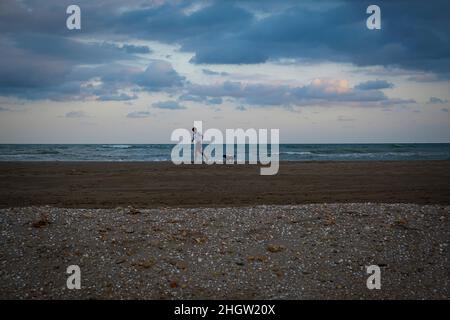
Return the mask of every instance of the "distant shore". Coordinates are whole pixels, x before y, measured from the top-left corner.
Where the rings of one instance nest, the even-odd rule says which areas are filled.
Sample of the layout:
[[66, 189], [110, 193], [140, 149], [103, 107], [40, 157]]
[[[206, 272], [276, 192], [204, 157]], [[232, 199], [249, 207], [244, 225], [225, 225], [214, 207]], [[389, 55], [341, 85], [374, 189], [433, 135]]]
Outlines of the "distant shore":
[[259, 176], [259, 165], [187, 165], [177, 166], [168, 162], [0, 162], [0, 208], [49, 205], [59, 207], [86, 208], [111, 208], [129, 206], [144, 208], [167, 207], [220, 207], [277, 204], [283, 205], [311, 203], [371, 202], [386, 203], [450, 204], [450, 161], [362, 161], [346, 162], [281, 162], [278, 175], [272, 176]]

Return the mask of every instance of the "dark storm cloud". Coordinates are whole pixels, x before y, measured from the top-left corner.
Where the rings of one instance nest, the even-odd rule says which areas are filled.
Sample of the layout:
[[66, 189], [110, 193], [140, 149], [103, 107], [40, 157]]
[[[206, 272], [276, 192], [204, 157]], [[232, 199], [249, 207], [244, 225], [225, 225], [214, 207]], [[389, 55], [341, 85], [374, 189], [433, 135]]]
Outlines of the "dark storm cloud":
[[[126, 81], [132, 82], [130, 74], [139, 77], [139, 72], [133, 71], [125, 67], [118, 68], [116, 61], [132, 60], [137, 58], [129, 52], [143, 52], [143, 47], [131, 46], [124, 45], [120, 46], [109, 43], [86, 42], [60, 36], [28, 33], [12, 36], [0, 36], [0, 95], [15, 96], [31, 100], [40, 99], [61, 100], [65, 98], [70, 99], [78, 99], [88, 92], [81, 87], [84, 82], [94, 78], [99, 78], [108, 83], [120, 81], [122, 85]], [[150, 90], [151, 84], [145, 86]], [[162, 77], [167, 77], [164, 73]]]
[[[12, 39], [8, 37], [0, 38], [0, 95], [17, 97], [32, 100], [44, 99], [53, 100], [81, 100], [95, 95], [99, 101], [124, 101], [137, 98], [137, 95], [127, 95], [117, 91], [129, 87], [149, 91], [158, 91], [182, 85], [184, 78], [177, 73], [168, 62], [159, 60], [151, 60], [144, 70], [138, 69], [123, 65], [119, 61], [131, 60], [136, 59], [134, 55], [130, 54], [130, 50], [136, 53], [146, 51], [145, 46], [120, 46], [109, 43], [100, 43], [84, 42], [64, 37], [44, 35], [23, 34]], [[94, 79], [101, 81], [101, 85], [95, 86], [84, 83]]]
[[[323, 1], [287, 1], [263, 0], [259, 1], [211, 1], [204, 3], [197, 1], [165, 1], [160, 5], [131, 0], [126, 7], [118, 2], [106, 2], [78, 1], [82, 11], [86, 27], [83, 34], [104, 36], [118, 34], [130, 37], [180, 44], [183, 50], [195, 52], [193, 63], [256, 63], [283, 58], [295, 58], [316, 61], [350, 62], [359, 65], [390, 65], [449, 74], [450, 70], [450, 37], [446, 31], [450, 29], [448, 14], [450, 10], [450, 2], [446, 0], [435, 0], [432, 5], [418, 0], [377, 1], [382, 13], [382, 30], [368, 30], [365, 25], [367, 6], [372, 2], [347, 0]], [[7, 0], [2, 4], [0, 30], [29, 32], [31, 27], [43, 33], [56, 34], [67, 33], [64, 27], [65, 16], [56, 12], [65, 10], [66, 1], [22, 2]], [[147, 49], [126, 47], [134, 53], [143, 53]], [[189, 10], [194, 4], [204, 4], [198, 10]]]
[[[148, 8], [143, 8], [131, 9], [111, 18], [112, 22], [111, 26], [115, 32], [120, 33], [129, 34], [132, 32], [138, 37], [168, 42], [184, 42], [188, 46], [196, 41], [195, 39], [202, 41], [206, 39], [211, 39], [217, 36], [221, 36], [225, 33], [237, 33], [242, 28], [246, 28], [253, 20], [253, 15], [249, 12], [225, 1], [212, 1], [206, 6], [189, 14], [185, 11], [193, 1], [166, 1], [161, 5]], [[198, 0], [196, 3], [201, 4]]]
[[[138, 74], [138, 72], [113, 73], [109, 67], [120, 61], [130, 61], [138, 58], [137, 54], [144, 54], [152, 52], [149, 47], [125, 43], [120, 46], [108, 41], [109, 36], [101, 37], [95, 37], [94, 30], [101, 31], [104, 23], [104, 14], [110, 13], [111, 9], [106, 1], [87, 2], [79, 1], [82, 8], [82, 21], [95, 20], [94, 24], [90, 23], [82, 24], [82, 29], [90, 29], [82, 33], [90, 40], [83, 40], [77, 36], [82, 32], [71, 32], [65, 27], [66, 9], [70, 2], [66, 1], [26, 1], [2, 0], [0, 5], [0, 95], [32, 100], [44, 99], [53, 100], [70, 100], [85, 99], [98, 91], [98, 100], [123, 100], [127, 99], [124, 95], [117, 92], [118, 83], [124, 84], [124, 80], [119, 77], [127, 77], [130, 73]], [[92, 88], [83, 84], [93, 78], [101, 78], [110, 85], [102, 88]], [[109, 1], [109, 4], [120, 3], [116, 1]], [[96, 19], [86, 19], [96, 15]], [[116, 83], [117, 87], [110, 84]], [[97, 66], [107, 66], [102, 68]]]
[[[150, 53], [150, 48], [129, 43], [118, 45], [111, 43], [115, 39], [131, 39], [152, 40], [179, 45], [182, 51], [193, 52], [192, 63], [227, 64], [251, 64], [290, 58], [311, 62], [327, 61], [352, 63], [361, 66], [379, 65], [387, 67], [391, 66], [434, 73], [442, 80], [450, 76], [450, 37], [447, 31], [450, 27], [450, 1], [436, 0], [433, 5], [419, 0], [378, 1], [382, 14], [382, 30], [371, 31], [365, 27], [367, 1], [338, 0], [332, 1], [279, 1], [275, 0], [221, 1], [148, 1], [132, 0], [125, 3], [119, 0], [77, 1], [82, 10], [82, 30], [71, 32], [65, 27], [66, 7], [73, 2], [50, 0], [35, 1], [1, 0], [0, 6], [0, 94], [29, 99], [83, 99], [92, 95], [101, 100], [120, 100], [126, 98], [120, 90], [128, 87], [136, 90], [157, 91], [179, 89], [187, 83], [167, 61], [151, 61], [145, 70], [136, 70], [129, 67], [116, 67], [126, 60], [139, 59], [139, 55]], [[290, 90], [261, 85], [235, 92], [240, 98], [254, 104], [272, 105], [280, 101], [318, 100], [307, 87]], [[388, 100], [374, 83], [354, 88], [345, 97], [346, 101]], [[195, 98], [211, 104], [219, 104], [221, 96], [200, 97]], [[103, 84], [99, 86], [86, 85], [86, 81], [99, 78]], [[215, 75], [214, 71], [205, 68], [204, 74]], [[341, 99], [342, 95], [333, 98]]]
[[315, 61], [351, 62], [357, 65], [370, 65], [399, 66], [404, 68], [428, 70], [439, 73], [450, 73], [450, 37], [446, 31], [450, 29], [450, 21], [447, 15], [450, 8], [450, 1], [439, 1], [432, 6], [420, 1], [378, 1], [382, 11], [382, 30], [374, 31], [365, 28], [365, 13], [368, 3], [363, 1], [338, 1], [335, 8], [324, 9], [316, 2], [317, 6], [309, 8], [295, 7], [254, 22], [236, 34], [219, 36], [205, 46], [198, 46], [194, 61], [210, 63], [249, 62], [259, 63], [268, 59], [289, 58], [297, 58]]
[[280, 1], [270, 1], [216, 2], [191, 14], [185, 14], [186, 4], [173, 3], [169, 2], [157, 7], [131, 10], [116, 17], [115, 31], [121, 33], [137, 33], [140, 37], [167, 42], [175, 42], [181, 44], [183, 50], [195, 52], [193, 63], [258, 63], [281, 58], [297, 58], [312, 61], [348, 62], [364, 66], [374, 65], [393, 66], [448, 74], [450, 70], [450, 38], [446, 30], [450, 30], [450, 20], [447, 15], [450, 10], [450, 1], [438, 0], [431, 5], [422, 1], [378, 1], [382, 14], [382, 30], [368, 30], [364, 24], [368, 16], [365, 12], [369, 1], [319, 1], [293, 2], [272, 12], [268, 11], [261, 17], [258, 13], [260, 3], [273, 4]]
[[29, 54], [48, 59], [58, 59], [66, 61], [70, 63], [91, 64], [106, 63], [117, 60], [124, 60], [133, 59], [133, 56], [127, 54], [129, 49], [105, 42], [98, 43], [94, 42], [86, 42], [80, 41], [67, 37], [27, 33], [14, 36], [12, 40], [17, 48], [25, 51]]

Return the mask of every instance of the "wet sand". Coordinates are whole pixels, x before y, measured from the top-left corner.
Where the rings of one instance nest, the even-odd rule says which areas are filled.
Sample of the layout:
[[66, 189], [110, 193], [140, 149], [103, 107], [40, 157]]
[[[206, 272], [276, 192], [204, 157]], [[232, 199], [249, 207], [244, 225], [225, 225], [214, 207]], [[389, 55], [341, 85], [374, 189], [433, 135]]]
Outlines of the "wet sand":
[[171, 163], [151, 163], [137, 162], [129, 163], [107, 162], [0, 162], [0, 208], [46, 205], [58, 207], [87, 208], [111, 208], [130, 205], [141, 208], [172, 207], [231, 207], [264, 204], [277, 204], [281, 205], [315, 203], [369, 202], [435, 204], [450, 204], [450, 161], [410, 161], [386, 162], [375, 161], [371, 162], [289, 162], [281, 163], [279, 173], [274, 176], [260, 176], [258, 165], [192, 165], [176, 166]]

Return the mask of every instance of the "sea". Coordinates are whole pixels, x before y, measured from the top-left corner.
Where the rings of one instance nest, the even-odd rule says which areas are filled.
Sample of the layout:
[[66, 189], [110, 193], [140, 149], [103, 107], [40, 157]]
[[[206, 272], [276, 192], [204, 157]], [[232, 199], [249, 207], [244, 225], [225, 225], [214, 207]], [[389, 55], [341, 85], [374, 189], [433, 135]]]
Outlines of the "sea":
[[[173, 144], [0, 144], [0, 161], [146, 161], [151, 162], [170, 161]], [[412, 144], [391, 144], [279, 144], [279, 160], [284, 161], [348, 161], [393, 160], [450, 160], [450, 143]], [[232, 155], [236, 158], [239, 152], [237, 147]], [[248, 156], [248, 144], [245, 149]]]

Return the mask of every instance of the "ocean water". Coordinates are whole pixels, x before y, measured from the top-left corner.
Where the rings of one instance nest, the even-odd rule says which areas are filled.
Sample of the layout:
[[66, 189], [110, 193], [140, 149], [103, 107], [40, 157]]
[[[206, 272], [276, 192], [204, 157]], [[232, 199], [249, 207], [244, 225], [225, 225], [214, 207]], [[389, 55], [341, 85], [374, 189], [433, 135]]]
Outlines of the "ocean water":
[[[170, 161], [171, 151], [174, 145], [170, 144], [54, 144], [50, 145], [40, 144], [0, 144], [0, 161], [151, 161]], [[450, 160], [450, 143], [445, 144], [279, 144], [279, 157], [281, 161], [338, 161], [371, 160]], [[234, 154], [236, 158], [237, 149]], [[248, 147], [245, 152], [248, 153]]]

